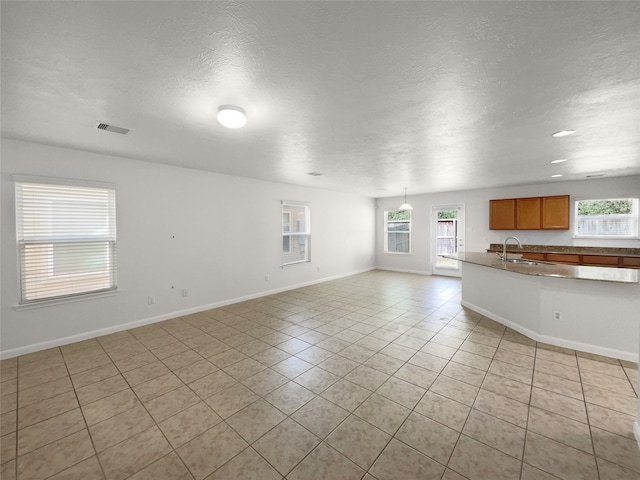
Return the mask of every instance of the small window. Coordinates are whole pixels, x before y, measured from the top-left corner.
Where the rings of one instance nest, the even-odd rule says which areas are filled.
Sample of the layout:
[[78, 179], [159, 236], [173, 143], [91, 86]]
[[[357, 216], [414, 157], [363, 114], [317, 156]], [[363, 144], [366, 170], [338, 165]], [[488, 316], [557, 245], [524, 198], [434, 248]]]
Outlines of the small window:
[[57, 184], [42, 180], [25, 181], [16, 181], [16, 225], [20, 278], [20, 305], [41, 301], [107, 291], [116, 290], [116, 244], [115, 189], [75, 184]]
[[384, 251], [388, 253], [411, 253], [410, 243], [411, 227], [411, 211], [399, 211], [385, 211], [384, 214], [385, 221], [384, 226]]
[[638, 198], [617, 198], [615, 199], [599, 199], [577, 200], [575, 204], [575, 228], [574, 233], [576, 237], [623, 239], [638, 238]]
[[282, 201], [282, 264], [286, 265], [310, 261], [310, 209], [309, 205], [304, 203], [288, 202]]

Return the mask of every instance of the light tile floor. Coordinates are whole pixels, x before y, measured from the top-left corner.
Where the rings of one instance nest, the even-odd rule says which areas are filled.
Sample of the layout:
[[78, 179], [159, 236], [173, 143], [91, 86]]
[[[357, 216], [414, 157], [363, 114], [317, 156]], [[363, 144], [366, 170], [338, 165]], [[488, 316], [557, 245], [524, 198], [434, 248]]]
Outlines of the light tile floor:
[[632, 432], [637, 400], [637, 368], [636, 364], [540, 344], [460, 306], [460, 282], [456, 279], [375, 271], [187, 316], [1, 362], [1, 470], [3, 479], [213, 480], [236, 479], [420, 480], [433, 479], [640, 479], [640, 453]]

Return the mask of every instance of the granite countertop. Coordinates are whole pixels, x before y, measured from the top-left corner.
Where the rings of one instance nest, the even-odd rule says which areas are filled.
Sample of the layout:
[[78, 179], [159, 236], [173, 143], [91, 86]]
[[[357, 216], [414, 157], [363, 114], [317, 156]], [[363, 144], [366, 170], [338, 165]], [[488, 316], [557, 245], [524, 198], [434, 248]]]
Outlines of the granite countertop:
[[[522, 245], [522, 249], [519, 249], [517, 245], [510, 242], [507, 246], [507, 252], [523, 253], [527, 252], [534, 253], [572, 254], [585, 255], [614, 256], [619, 256], [640, 257], [640, 248], [624, 248], [602, 247], [572, 246], [536, 245]], [[489, 251], [503, 251], [503, 244], [490, 244]]]
[[[580, 266], [537, 262], [533, 265], [504, 262], [494, 253], [468, 252], [457, 255], [442, 255], [445, 257], [459, 260], [463, 262], [475, 264], [516, 273], [530, 275], [583, 280], [601, 281], [635, 285], [640, 285], [640, 270], [632, 269], [606, 267]], [[508, 258], [518, 258], [522, 255], [511, 254]]]

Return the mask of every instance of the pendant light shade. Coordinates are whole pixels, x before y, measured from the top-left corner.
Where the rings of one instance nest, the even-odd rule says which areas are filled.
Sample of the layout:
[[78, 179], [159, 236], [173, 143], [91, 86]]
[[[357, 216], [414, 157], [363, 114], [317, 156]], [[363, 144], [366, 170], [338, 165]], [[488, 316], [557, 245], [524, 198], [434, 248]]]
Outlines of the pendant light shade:
[[400, 211], [404, 211], [413, 210], [413, 207], [408, 203], [407, 202], [407, 187], [405, 187], [404, 203], [398, 207], [399, 212]]
[[242, 108], [232, 105], [224, 105], [219, 107], [217, 117], [218, 122], [224, 126], [228, 128], [240, 128], [244, 126], [247, 122], [246, 114]]

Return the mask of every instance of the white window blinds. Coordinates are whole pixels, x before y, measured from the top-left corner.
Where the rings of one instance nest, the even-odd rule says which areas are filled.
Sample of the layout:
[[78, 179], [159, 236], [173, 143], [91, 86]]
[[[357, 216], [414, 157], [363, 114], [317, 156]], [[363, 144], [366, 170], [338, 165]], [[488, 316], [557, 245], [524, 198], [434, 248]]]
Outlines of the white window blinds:
[[29, 181], [16, 181], [16, 226], [20, 272], [20, 303], [25, 304], [44, 300], [112, 290], [116, 289], [116, 243], [115, 190], [111, 188]]

